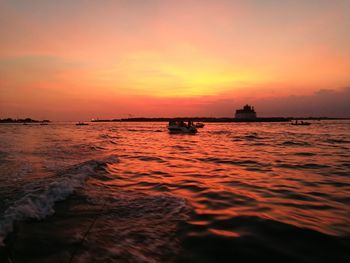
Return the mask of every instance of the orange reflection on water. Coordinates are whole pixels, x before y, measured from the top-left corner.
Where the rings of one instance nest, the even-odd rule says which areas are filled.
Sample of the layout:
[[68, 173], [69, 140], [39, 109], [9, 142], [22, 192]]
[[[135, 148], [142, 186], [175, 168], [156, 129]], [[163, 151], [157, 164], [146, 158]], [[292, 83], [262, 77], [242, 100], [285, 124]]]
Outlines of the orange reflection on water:
[[331, 178], [327, 175], [341, 169], [337, 164], [338, 160], [334, 152], [342, 150], [320, 142], [327, 127], [317, 126], [311, 131], [300, 129], [286, 134], [287, 124], [209, 124], [195, 136], [169, 135], [165, 129], [165, 124], [141, 124], [123, 124], [118, 133], [122, 137], [113, 151], [120, 159], [120, 163], [111, 165], [108, 170], [117, 178], [109, 183], [126, 190], [141, 191], [148, 194], [168, 194], [184, 197], [198, 216], [197, 222], [206, 222], [202, 218], [206, 216], [212, 220], [244, 215], [260, 217], [279, 221], [305, 228], [311, 228], [322, 232], [334, 234], [349, 230], [346, 226], [349, 222], [346, 212], [349, 207], [344, 203], [334, 200], [344, 198], [350, 189], [338, 190], [335, 185], [349, 183], [349, 179], [335, 176]]
[[222, 230], [210, 228], [209, 231], [210, 232], [216, 235], [228, 237], [240, 237], [240, 234], [235, 232], [226, 230]]
[[[350, 232], [349, 228], [350, 222], [348, 214], [350, 208], [348, 202], [350, 179], [345, 175], [349, 173], [348, 163], [349, 157], [349, 130], [343, 125], [315, 123], [308, 128], [291, 129], [289, 124], [281, 123], [221, 124], [208, 124], [194, 136], [172, 135], [167, 132], [165, 123], [110, 123], [106, 124], [94, 124], [81, 128], [71, 124], [42, 127], [25, 127], [16, 135], [12, 135], [13, 148], [19, 148], [18, 158], [32, 162], [31, 170], [27, 174], [33, 178], [54, 174], [54, 167], [62, 167], [105, 156], [114, 156], [120, 161], [107, 165], [105, 171], [108, 175], [108, 180], [95, 179], [95, 183], [110, 187], [111, 194], [127, 191], [143, 193], [149, 195], [173, 195], [184, 199], [193, 213], [192, 224], [209, 224], [218, 220], [227, 220], [241, 216], [251, 216], [275, 220], [303, 228], [310, 228], [327, 234], [342, 235]], [[233, 229], [219, 229], [229, 231]]]

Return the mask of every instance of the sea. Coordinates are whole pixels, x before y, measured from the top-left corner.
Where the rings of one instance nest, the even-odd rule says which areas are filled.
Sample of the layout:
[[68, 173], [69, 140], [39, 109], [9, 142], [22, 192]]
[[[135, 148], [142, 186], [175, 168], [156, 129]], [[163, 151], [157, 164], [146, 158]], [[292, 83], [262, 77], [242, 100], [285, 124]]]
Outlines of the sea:
[[86, 126], [76, 126], [73, 122], [51, 123], [47, 125], [0, 124], [0, 262], [209, 262], [350, 262], [350, 121], [321, 120], [312, 122], [311, 126], [294, 126], [289, 123], [208, 123], [195, 134], [169, 134], [165, 122], [125, 122], [91, 123]]

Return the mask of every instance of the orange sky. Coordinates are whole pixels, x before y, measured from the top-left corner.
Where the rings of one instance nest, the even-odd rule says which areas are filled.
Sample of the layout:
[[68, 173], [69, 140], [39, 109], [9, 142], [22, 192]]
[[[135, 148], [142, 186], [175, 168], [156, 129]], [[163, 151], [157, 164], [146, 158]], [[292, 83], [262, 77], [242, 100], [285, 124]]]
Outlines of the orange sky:
[[[182, 0], [81, 1], [0, 0], [0, 117], [21, 117], [48, 118], [56, 120], [69, 120], [139, 116], [231, 116], [235, 108], [247, 103], [254, 103], [260, 115], [275, 116], [288, 114], [315, 115], [350, 116], [348, 101], [350, 78], [350, 1], [287, 1], [267, 0], [244, 1], [204, 0], [198, 1]], [[326, 97], [322, 90], [328, 91]]]

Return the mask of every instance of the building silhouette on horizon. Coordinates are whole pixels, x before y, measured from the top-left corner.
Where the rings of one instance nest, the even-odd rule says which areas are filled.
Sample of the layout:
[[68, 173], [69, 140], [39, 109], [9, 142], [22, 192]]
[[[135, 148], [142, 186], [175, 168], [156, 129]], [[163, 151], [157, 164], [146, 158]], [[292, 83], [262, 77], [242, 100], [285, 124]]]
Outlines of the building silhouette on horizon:
[[252, 120], [257, 118], [256, 111], [255, 113], [254, 107], [247, 104], [241, 109], [237, 109], [235, 113], [235, 117], [236, 119], [245, 120]]

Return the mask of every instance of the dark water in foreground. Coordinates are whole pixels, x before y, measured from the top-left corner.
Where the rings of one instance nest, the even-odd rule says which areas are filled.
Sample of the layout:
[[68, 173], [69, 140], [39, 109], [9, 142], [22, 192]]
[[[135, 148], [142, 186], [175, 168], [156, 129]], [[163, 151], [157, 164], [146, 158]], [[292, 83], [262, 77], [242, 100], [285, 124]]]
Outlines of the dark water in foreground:
[[166, 132], [165, 123], [98, 123], [80, 127], [73, 124], [29, 125], [0, 125], [0, 220], [0, 263], [10, 258], [15, 262], [262, 262], [350, 262], [350, 122], [321, 121], [307, 127], [292, 126], [286, 123], [208, 124], [195, 135], [173, 135]]

